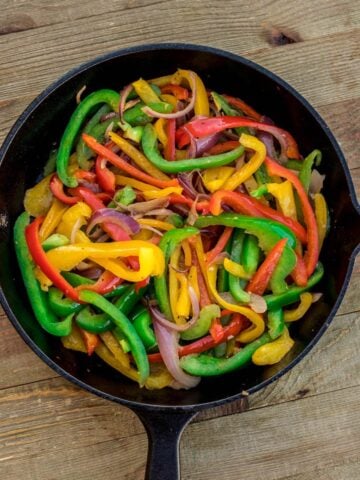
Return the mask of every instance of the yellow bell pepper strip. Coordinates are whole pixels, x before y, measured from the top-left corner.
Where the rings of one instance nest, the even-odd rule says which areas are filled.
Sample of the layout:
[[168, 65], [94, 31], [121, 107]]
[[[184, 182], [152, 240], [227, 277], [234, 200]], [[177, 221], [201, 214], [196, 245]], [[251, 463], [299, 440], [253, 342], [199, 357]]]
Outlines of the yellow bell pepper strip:
[[268, 192], [276, 198], [277, 204], [281, 212], [286, 216], [291, 218], [297, 222], [297, 215], [296, 206], [292, 184], [289, 180], [285, 181], [280, 183], [270, 183], [266, 184], [266, 188]]
[[[152, 185], [148, 184], [132, 178], [121, 175], [115, 175], [115, 179], [116, 185], [125, 186], [129, 185], [135, 189], [143, 192], [144, 191], [150, 190], [151, 191], [155, 191], [157, 188]], [[157, 189], [158, 190], [160, 191], [160, 189]]]
[[177, 106], [177, 100], [173, 95], [167, 94], [161, 94], [160, 97], [161, 100], [172, 105], [175, 110]]
[[154, 103], [160, 103], [161, 101], [159, 97], [151, 87], [149, 83], [145, 80], [141, 78], [132, 83], [132, 85], [134, 89], [137, 94], [145, 104]]
[[116, 145], [120, 147], [122, 151], [132, 159], [138, 167], [148, 174], [157, 179], [166, 181], [170, 181], [170, 178], [164, 173], [154, 166], [141, 152], [128, 141], [114, 132], [110, 132], [109, 137]]
[[179, 293], [176, 304], [176, 315], [181, 318], [185, 321], [190, 315], [191, 303], [189, 295], [188, 286], [188, 280], [185, 275], [186, 274], [180, 273], [176, 273], [177, 280], [179, 281]]
[[168, 84], [174, 83], [172, 82], [174, 74], [170, 74], [170, 75], [163, 76], [154, 78], [155, 79], [148, 80], [149, 83], [155, 85], [159, 87], [162, 87]]
[[204, 85], [200, 77], [194, 72], [187, 70], [179, 69], [172, 77], [169, 83], [176, 84], [180, 84], [184, 78], [190, 86], [191, 84], [191, 76], [195, 76], [196, 94], [195, 103], [194, 107], [194, 111], [196, 116], [204, 116], [209, 117], [210, 113], [210, 109], [209, 105], [208, 96]]
[[261, 336], [265, 329], [265, 324], [263, 319], [260, 315], [249, 308], [235, 304], [232, 304], [223, 299], [216, 289], [216, 282], [218, 266], [216, 264], [209, 267], [207, 272], [207, 276], [210, 292], [217, 304], [224, 308], [241, 314], [247, 318], [252, 322], [252, 326], [240, 333], [237, 339], [242, 343], [249, 343]]
[[237, 171], [224, 183], [223, 188], [225, 190], [234, 190], [241, 184], [248, 179], [255, 173], [265, 160], [266, 152], [266, 148], [263, 142], [262, 142], [254, 136], [243, 133], [240, 137], [240, 144], [244, 146], [245, 148], [253, 150], [255, 152], [248, 162], [246, 163]]
[[284, 313], [284, 318], [285, 322], [291, 322], [296, 321], [302, 318], [311, 306], [313, 297], [311, 293], [307, 292], [305, 292], [300, 295], [300, 303], [295, 309], [291, 310], [285, 310]]
[[123, 313], [118, 308], [105, 298], [95, 292], [87, 290], [82, 290], [79, 294], [80, 299], [98, 308], [110, 316], [114, 323], [121, 331], [130, 346], [133, 357], [139, 372], [139, 384], [142, 385], [144, 384], [149, 375], [149, 363], [147, 357], [145, 348], [133, 325]]
[[274, 341], [261, 346], [253, 353], [252, 358], [253, 364], [261, 366], [268, 365], [272, 365], [277, 363], [290, 351], [293, 346], [295, 342], [290, 336], [287, 328], [285, 328], [283, 334], [279, 338]]
[[70, 241], [75, 224], [77, 224], [78, 228], [79, 228], [75, 235], [75, 242], [90, 242], [87, 236], [84, 232], [80, 230], [80, 227], [86, 224], [92, 213], [91, 209], [86, 203], [82, 202], [78, 202], [77, 204], [71, 207], [65, 211], [59, 224], [56, 230], [59, 234], [66, 236]]
[[[154, 177], [154, 172], [148, 173], [138, 169], [132, 165], [127, 162], [111, 150], [98, 143], [94, 138], [83, 133], [82, 137], [87, 145], [95, 152], [105, 158], [116, 167], [118, 168], [139, 180], [144, 181], [150, 184], [160, 188], [165, 188], [171, 186], [177, 186], [179, 182], [175, 179], [171, 180], [165, 180]], [[116, 143], [113, 138], [114, 143]]]
[[[87, 258], [100, 263], [104, 266], [106, 261], [111, 264], [110, 260], [123, 257], [139, 256], [140, 269], [137, 271], [128, 270], [119, 263], [119, 270], [134, 282], [141, 281], [145, 277], [151, 274], [160, 275], [164, 270], [164, 256], [161, 250], [155, 245], [148, 242], [137, 240], [131, 240], [127, 241], [106, 243], [76, 243], [62, 247], [55, 248], [46, 253], [47, 259], [54, 267], [62, 271], [70, 271], [80, 262]], [[103, 267], [111, 272], [111, 268]], [[120, 277], [117, 272], [113, 271], [114, 274]]]
[[208, 190], [212, 193], [222, 188], [225, 183], [232, 175], [235, 171], [234, 167], [225, 166], [223, 167], [218, 167], [205, 170], [202, 174], [202, 179], [203, 183], [207, 190]]
[[226, 271], [235, 276], [243, 279], [248, 280], [251, 278], [251, 274], [245, 271], [244, 267], [240, 264], [230, 259], [226, 258], [225, 257], [223, 265]]
[[167, 143], [167, 135], [165, 131], [166, 121], [164, 118], [160, 118], [155, 122], [154, 126], [157, 136], [163, 147], [165, 147]]
[[137, 221], [141, 227], [142, 226], [147, 225], [155, 228], [160, 230], [164, 230], [167, 231], [175, 229], [175, 226], [168, 222], [163, 221], [154, 219], [141, 218], [143, 219], [138, 219]]
[[192, 287], [196, 294], [198, 300], [200, 300], [200, 292], [198, 280], [198, 274], [197, 267], [194, 265], [193, 264], [190, 268], [188, 279], [189, 283], [189, 286]]
[[315, 215], [318, 232], [319, 242], [319, 250], [321, 250], [323, 242], [325, 238], [327, 232], [328, 222], [328, 209], [326, 201], [324, 197], [321, 193], [316, 193], [314, 196]]
[[186, 240], [181, 243], [181, 245], [184, 256], [184, 263], [185, 267], [191, 267], [192, 265], [192, 256], [191, 249], [187, 240]]
[[50, 208], [53, 200], [53, 195], [50, 189], [50, 181], [53, 175], [51, 174], [44, 178], [32, 188], [26, 190], [25, 194], [24, 203], [24, 207], [26, 212], [30, 215], [34, 217], [42, 216], [46, 214]]
[[124, 351], [112, 332], [108, 331], [100, 334], [100, 337], [106, 346], [118, 361], [128, 368], [130, 368], [130, 359], [128, 355]]
[[182, 324], [181, 320], [178, 316], [177, 311], [177, 303], [179, 288], [179, 282], [177, 276], [177, 271], [179, 268], [179, 262], [181, 251], [180, 246], [177, 246], [174, 250], [170, 257], [168, 278], [169, 292], [169, 299], [172, 316], [176, 324]]
[[58, 200], [58, 199], [54, 198], [51, 206], [45, 217], [45, 218], [40, 228], [39, 233], [40, 241], [42, 242], [50, 236], [54, 232], [60, 221], [63, 215], [69, 207]]
[[86, 347], [84, 343], [84, 341], [81, 335], [80, 330], [74, 323], [71, 330], [71, 331], [68, 335], [64, 336], [61, 337], [61, 341], [64, 347], [71, 350], [78, 351], [83, 353], [87, 353]]
[[163, 189], [159, 189], [147, 190], [143, 191], [143, 195], [146, 200], [156, 199], [166, 197], [172, 194], [182, 195], [181, 194], [183, 190], [182, 187], [178, 186], [180, 187], [168, 187]]

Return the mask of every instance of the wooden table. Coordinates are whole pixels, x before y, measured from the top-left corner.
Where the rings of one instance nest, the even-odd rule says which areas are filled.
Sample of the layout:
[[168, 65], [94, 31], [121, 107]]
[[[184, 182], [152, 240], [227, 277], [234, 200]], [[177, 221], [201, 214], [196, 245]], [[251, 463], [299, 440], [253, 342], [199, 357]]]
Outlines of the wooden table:
[[[244, 56], [274, 71], [298, 89], [318, 110], [332, 129], [344, 151], [358, 192], [360, 187], [359, 125], [360, 119], [359, 2], [352, 0], [324, 0], [299, 2], [295, 0], [211, 1], [177, 0], [61, 0], [0, 0], [0, 136], [2, 141], [13, 123], [28, 103], [44, 88], [67, 70], [97, 55], [122, 47], [151, 42], [182, 41], [212, 45]], [[240, 404], [235, 404], [201, 414], [185, 432], [181, 447], [182, 478], [190, 480], [245, 479], [290, 480], [354, 480], [360, 477], [360, 341], [359, 294], [360, 264], [357, 260], [347, 293], [334, 322], [311, 354], [278, 382], [250, 398], [248, 411], [239, 415]], [[102, 400], [81, 390], [59, 377], [39, 360], [18, 336], [2, 312], [0, 345], [0, 477], [9, 480], [68, 480], [143, 479], [147, 444], [145, 432], [135, 415], [125, 408]]]

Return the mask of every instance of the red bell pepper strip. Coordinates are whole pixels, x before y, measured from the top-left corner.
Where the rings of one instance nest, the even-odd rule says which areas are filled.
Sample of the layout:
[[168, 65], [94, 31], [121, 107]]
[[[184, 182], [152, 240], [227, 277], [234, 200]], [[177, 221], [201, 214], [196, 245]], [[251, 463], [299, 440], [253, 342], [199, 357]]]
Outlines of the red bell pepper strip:
[[209, 211], [214, 215], [219, 215], [222, 210], [221, 203], [225, 203], [234, 209], [237, 213], [241, 213], [245, 215], [272, 219], [285, 225], [292, 230], [297, 237], [302, 243], [306, 243], [307, 239], [307, 234], [303, 226], [298, 222], [274, 209], [265, 205], [258, 200], [246, 194], [239, 192], [235, 192], [224, 190], [219, 190], [212, 195], [209, 205]]
[[315, 215], [306, 192], [300, 180], [293, 172], [274, 161], [270, 157], [266, 157], [265, 162], [270, 175], [277, 175], [290, 181], [297, 192], [302, 207], [304, 219], [307, 229], [307, 250], [304, 257], [308, 278], [313, 272], [317, 264], [319, 255], [319, 250], [318, 233]]
[[96, 174], [93, 172], [80, 169], [75, 172], [75, 177], [80, 180], [85, 180], [89, 182], [94, 182], [96, 179]]
[[27, 226], [25, 230], [25, 237], [31, 255], [35, 263], [41, 270], [52, 282], [55, 286], [63, 292], [66, 296], [79, 303], [82, 303], [79, 298], [78, 292], [64, 278], [57, 269], [52, 266], [47, 257], [45, 252], [42, 247], [39, 236], [39, 228], [45, 217], [37, 217], [34, 221]]
[[54, 174], [51, 179], [50, 182], [50, 189], [54, 196], [63, 203], [69, 205], [73, 205], [77, 203], [81, 200], [81, 198], [76, 196], [68, 196], [64, 191], [64, 186], [63, 184], [57, 175], [58, 174]]
[[176, 119], [168, 119], [166, 126], [167, 142], [164, 149], [164, 156], [166, 160], [174, 161], [175, 159], [175, 139], [176, 123]]
[[175, 136], [176, 144], [180, 150], [190, 143], [190, 138], [188, 132], [186, 132], [186, 130], [181, 127], [179, 127], [176, 131]]
[[[139, 293], [140, 290], [145, 287], [150, 283], [150, 277], [147, 277], [147, 278], [143, 280], [136, 283], [135, 286], [135, 292], [138, 293]], [[160, 236], [159, 239], [161, 238]]]
[[279, 241], [270, 251], [263, 262], [253, 276], [246, 287], [246, 291], [259, 295], [263, 295], [266, 289], [272, 275], [280, 259], [284, 249], [287, 242], [286, 238]]
[[90, 148], [96, 153], [107, 159], [111, 163], [115, 166], [137, 179], [159, 188], [164, 188], [172, 186], [179, 186], [177, 179], [166, 181], [155, 178], [145, 173], [133, 166], [116, 154], [96, 141], [96, 139], [84, 133], [83, 132], [82, 137], [87, 146]]
[[299, 253], [295, 251], [295, 253], [297, 257], [297, 261], [296, 265], [294, 269], [291, 273], [291, 275], [294, 281], [297, 285], [302, 287], [307, 285], [308, 277], [305, 263], [303, 258]]
[[223, 338], [223, 330], [224, 328], [221, 323], [219, 318], [215, 318], [213, 321], [209, 330], [209, 332], [211, 336], [216, 343], [220, 341], [219, 340]]
[[167, 94], [171, 94], [175, 96], [178, 100], [187, 100], [189, 96], [189, 91], [185, 88], [178, 85], [168, 84], [162, 87], [161, 88], [161, 92]]
[[230, 227], [226, 227], [223, 232], [220, 236], [214, 248], [206, 254], [206, 262], [209, 267], [214, 261], [219, 254], [224, 251], [225, 247], [229, 240], [234, 229]]
[[209, 149], [210, 150], [206, 153], [209, 153], [209, 155], [215, 155], [227, 152], [232, 150], [238, 147], [239, 146], [239, 142], [235, 140], [230, 140], [218, 144]]
[[[240, 127], [248, 127], [267, 132], [271, 134], [279, 141], [283, 155], [289, 158], [301, 159], [300, 154], [295, 140], [290, 133], [278, 127], [264, 123], [254, 121], [245, 117], [225, 116], [202, 119], [204, 118], [194, 119], [178, 129], [181, 135], [188, 132], [195, 137], [200, 138], [215, 134], [224, 130]], [[190, 138], [188, 134], [188, 139], [190, 142]]]
[[209, 202], [207, 201], [196, 202], [196, 201], [186, 197], [184, 195], [172, 194], [168, 197], [168, 199], [170, 204], [181, 204], [189, 206], [191, 208], [195, 202], [195, 204], [196, 210], [203, 211], [209, 211]]
[[[185, 346], [179, 347], [179, 358], [187, 355], [200, 353], [208, 350], [225, 341], [230, 337], [232, 338], [239, 334], [243, 330], [247, 327], [247, 322], [245, 318], [241, 315], [237, 313], [232, 314], [232, 319], [229, 325], [223, 327], [222, 331], [222, 335], [215, 341], [211, 335], [208, 335], [196, 341]], [[148, 354], [149, 362], [154, 363], [162, 362], [162, 358], [160, 353]]]
[[257, 121], [261, 121], [262, 117], [262, 116], [246, 103], [240, 99], [224, 94], [222, 95], [230, 105], [241, 110], [242, 111], [247, 115]]
[[85, 289], [94, 291], [99, 294], [103, 295], [112, 291], [116, 287], [124, 281], [115, 275], [111, 272], [105, 270], [94, 284], [91, 285], [87, 284], [81, 285], [77, 287], [76, 286], [77, 290], [81, 290]]
[[87, 331], [81, 328], [79, 328], [82, 337], [86, 347], [87, 353], [90, 357], [92, 355], [96, 348], [99, 344], [99, 339], [98, 335]]
[[95, 164], [95, 170], [98, 182], [100, 186], [104, 191], [109, 193], [112, 197], [114, 195], [116, 183], [115, 174], [110, 170], [106, 166], [107, 160], [98, 154]]

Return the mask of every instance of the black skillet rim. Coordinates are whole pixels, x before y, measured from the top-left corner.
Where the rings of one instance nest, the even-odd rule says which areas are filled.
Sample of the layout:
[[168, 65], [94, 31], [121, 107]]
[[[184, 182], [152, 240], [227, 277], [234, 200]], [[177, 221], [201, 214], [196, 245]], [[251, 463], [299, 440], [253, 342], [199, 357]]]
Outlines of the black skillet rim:
[[[207, 52], [244, 64], [276, 82], [296, 98], [313, 116], [323, 130], [335, 150], [344, 171], [351, 201], [355, 210], [360, 216], [360, 207], [357, 200], [349, 169], [340, 147], [330, 129], [318, 113], [303, 96], [298, 93], [294, 88], [281, 78], [265, 68], [239, 55], [209, 46], [184, 43], [154, 43], [156, 44], [139, 45], [114, 51], [97, 57], [92, 60], [70, 70], [40, 93], [29, 105], [19, 117], [11, 129], [0, 149], [0, 166], [10, 145], [20, 128], [27, 120], [32, 113], [44, 99], [59, 87], [76, 75], [92, 67], [111, 59], [133, 53], [157, 50], [195, 50], [199, 52]], [[0, 301], [9, 319], [26, 344], [51, 368], [57, 373], [74, 384], [102, 398], [116, 402], [131, 408], [158, 411], [193, 412], [225, 404], [256, 392], [269, 385], [281, 377], [302, 360], [309, 351], [313, 348], [329, 326], [337, 311], [347, 289], [357, 253], [360, 252], [360, 243], [351, 254], [343, 285], [335, 303], [326, 320], [312, 340], [298, 356], [284, 368], [272, 377], [249, 389], [244, 396], [243, 392], [221, 399], [205, 403], [181, 406], [165, 405], [156, 405], [128, 400], [106, 393], [91, 386], [73, 376], [64, 370], [44, 353], [30, 338], [24, 330], [11, 309], [0, 286]]]

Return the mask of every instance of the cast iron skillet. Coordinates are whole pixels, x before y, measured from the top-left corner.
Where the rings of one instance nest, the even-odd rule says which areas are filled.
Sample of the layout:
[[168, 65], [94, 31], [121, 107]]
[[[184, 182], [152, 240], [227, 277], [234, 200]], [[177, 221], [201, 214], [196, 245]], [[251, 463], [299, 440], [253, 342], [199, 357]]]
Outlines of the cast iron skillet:
[[[360, 238], [359, 208], [346, 162], [340, 149], [329, 129], [313, 108], [288, 84], [267, 70], [241, 57], [209, 47], [180, 44], [160, 44], [143, 46], [117, 51], [92, 61], [68, 73], [40, 94], [22, 114], [10, 132], [0, 151], [0, 214], [1, 302], [10, 320], [24, 340], [40, 358], [59, 374], [81, 387], [104, 398], [123, 404], [137, 413], [147, 430], [150, 441], [146, 478], [150, 480], [176, 480], [179, 476], [178, 445], [182, 430], [199, 410], [220, 405], [241, 398], [243, 390], [251, 393], [260, 390], [277, 379], [300, 361], [311, 349], [328, 327], [344, 295], [350, 277]], [[315, 304], [303, 322], [292, 330], [297, 347], [277, 366], [268, 369], [251, 366], [244, 370], [218, 378], [203, 380], [197, 388], [189, 391], [149, 391], [141, 389], [96, 358], [89, 359], [84, 355], [64, 349], [59, 340], [45, 334], [34, 320], [16, 263], [12, 242], [12, 233], [14, 221], [23, 208], [22, 202], [25, 190], [38, 179], [50, 150], [59, 140], [70, 115], [74, 108], [76, 92], [85, 84], [89, 93], [103, 87], [118, 89], [139, 77], [150, 78], [174, 72], [178, 67], [196, 70], [209, 88], [239, 96], [259, 111], [272, 118], [276, 124], [290, 131], [298, 141], [302, 154], [318, 148], [324, 153], [320, 171], [326, 174], [324, 193], [329, 204], [331, 216], [331, 229], [324, 245], [321, 257], [326, 272], [324, 280], [315, 290], [325, 292], [322, 300]]]

